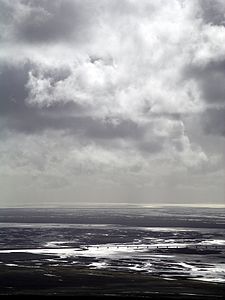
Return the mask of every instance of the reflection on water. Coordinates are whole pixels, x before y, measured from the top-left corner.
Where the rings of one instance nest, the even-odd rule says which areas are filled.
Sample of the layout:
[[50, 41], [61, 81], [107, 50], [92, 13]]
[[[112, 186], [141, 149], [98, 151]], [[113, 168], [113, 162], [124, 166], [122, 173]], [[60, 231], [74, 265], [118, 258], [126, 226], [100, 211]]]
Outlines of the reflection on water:
[[[22, 266], [37, 268], [44, 266], [70, 266], [86, 267], [92, 269], [104, 269], [121, 270], [129, 272], [139, 272], [171, 280], [176, 280], [180, 278], [186, 278], [214, 282], [225, 282], [225, 260], [224, 256], [225, 234], [222, 225], [224, 221], [223, 213], [219, 210], [187, 209], [178, 209], [165, 209], [111, 210], [84, 210], [85, 220], [81, 222], [82, 211], [78, 210], [71, 211], [67, 210], [49, 210], [47, 214], [41, 211], [31, 210], [29, 214], [29, 222], [25, 223], [25, 212], [20, 210], [17, 214], [13, 211], [3, 211], [0, 220], [5, 221], [0, 224], [0, 265], [4, 265], [9, 268]], [[48, 214], [51, 215], [52, 223], [38, 223], [37, 220], [42, 221], [47, 219]], [[199, 228], [189, 227], [190, 220], [197, 224]], [[172, 221], [183, 226], [168, 226]], [[18, 223], [18, 219], [23, 219], [23, 223]], [[107, 219], [109, 223], [102, 223]], [[153, 221], [157, 225], [152, 227]], [[159, 226], [160, 223], [166, 226]], [[63, 219], [63, 223], [58, 222]]]

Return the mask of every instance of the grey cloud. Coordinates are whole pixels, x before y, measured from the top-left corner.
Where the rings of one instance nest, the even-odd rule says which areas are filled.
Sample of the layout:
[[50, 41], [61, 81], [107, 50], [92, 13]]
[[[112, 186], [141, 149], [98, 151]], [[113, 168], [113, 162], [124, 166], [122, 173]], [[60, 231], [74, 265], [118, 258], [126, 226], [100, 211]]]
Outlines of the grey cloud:
[[[30, 115], [27, 115], [26, 118], [21, 118], [18, 116], [7, 120], [6, 124], [7, 128], [15, 131], [22, 132], [28, 134], [39, 134], [46, 130], [63, 130], [66, 134], [82, 137], [86, 139], [93, 140], [98, 140], [99, 142], [102, 140], [125, 139], [129, 139], [133, 140], [137, 139], [141, 139], [143, 134], [144, 129], [140, 127], [132, 121], [128, 120], [120, 120], [119, 124], [115, 125], [98, 119], [94, 119], [90, 116], [69, 116], [65, 113], [66, 109], [58, 107], [57, 109], [55, 108], [53, 114], [52, 112], [42, 108], [40, 109], [35, 108], [30, 110]], [[69, 107], [72, 107], [73, 110], [74, 108], [72, 103]]]
[[[164, 112], [160, 113], [152, 112], [150, 111], [148, 114], [151, 119], [158, 119], [163, 118], [161, 119], [176, 120], [182, 120], [183, 116], [184, 118], [184, 113], [169, 113], [171, 112], [166, 113]], [[147, 113], [146, 111], [145, 113]]]
[[63, 41], [72, 39], [77, 42], [86, 41], [87, 38], [91, 38], [90, 34], [91, 32], [91, 24], [95, 9], [94, 2], [89, 2], [77, 0], [73, 1], [69, 0], [51, 1], [28, 1], [22, 1], [28, 12], [24, 14], [24, 16], [17, 19], [14, 24], [15, 34], [16, 38], [31, 43], [41, 43]]
[[53, 86], [60, 81], [62, 81], [64, 80], [71, 75], [71, 71], [69, 67], [68, 66], [64, 66], [56, 67], [58, 66], [53, 67], [49, 67], [41, 68], [36, 67], [36, 65], [33, 65], [32, 69], [30, 69], [30, 70], [34, 76], [39, 76], [40, 70], [41, 69], [42, 76], [51, 80], [51, 83]]
[[201, 0], [199, 1], [202, 13], [202, 17], [205, 23], [208, 23], [217, 26], [225, 26], [225, 4], [223, 0]]
[[28, 71], [30, 67], [29, 63], [22, 65], [17, 67], [13, 65], [5, 64], [0, 65], [0, 115], [5, 114], [15, 114], [13, 113], [19, 114], [28, 112], [28, 107], [26, 106], [24, 101], [28, 94], [25, 88], [25, 84], [27, 83], [28, 79]]
[[141, 139], [143, 134], [143, 129], [134, 122], [130, 120], [120, 120], [118, 124], [115, 125], [111, 123], [107, 122], [101, 122], [98, 120], [94, 120], [90, 118], [85, 118], [84, 121], [85, 122], [79, 121], [79, 125], [83, 123], [84, 126], [81, 127], [86, 128], [87, 133], [90, 137], [103, 139], [124, 138]]
[[151, 137], [146, 139], [145, 134], [153, 131], [155, 122], [161, 118], [175, 120], [179, 119], [181, 115], [175, 114], [163, 114], [151, 113], [152, 122], [145, 125], [140, 125], [129, 119], [124, 119], [117, 117], [115, 120], [109, 117], [102, 119], [94, 119], [91, 115], [91, 113], [79, 104], [72, 101], [67, 102], [61, 101], [53, 103], [51, 106], [40, 107], [37, 105], [30, 105], [26, 100], [28, 96], [27, 83], [29, 79], [29, 72], [35, 74], [39, 72], [46, 78], [50, 78], [52, 86], [59, 81], [63, 80], [70, 75], [70, 71], [67, 67], [57, 68], [45, 68], [40, 70], [34, 63], [28, 62], [23, 64], [14, 64], [6, 63], [1, 65], [0, 82], [0, 111], [2, 130], [10, 130], [18, 133], [29, 134], [41, 134], [47, 130], [51, 130], [56, 131], [60, 130], [71, 136], [74, 136], [87, 142], [94, 141], [101, 145], [119, 146], [117, 141], [122, 140], [132, 143], [132, 146], [144, 153], [156, 153], [162, 151], [165, 142], [165, 138]]
[[206, 133], [209, 134], [225, 136], [225, 108], [219, 108], [221, 109], [213, 108], [209, 108], [211, 109], [207, 109], [205, 113], [202, 116], [202, 122]]
[[225, 61], [219, 61], [215, 62], [211, 62], [204, 68], [199, 72], [199, 78], [200, 85], [202, 89], [203, 95], [203, 99], [210, 103], [218, 103], [225, 102], [225, 84], [224, 86], [225, 78]]
[[[125, 138], [138, 139], [142, 137], [143, 128], [140, 127], [130, 120], [119, 120], [117, 124], [113, 124], [110, 119], [106, 120], [94, 119], [90, 116], [85, 116], [86, 113], [82, 107], [72, 101], [67, 103], [59, 102], [49, 107], [40, 108], [36, 106], [26, 104], [26, 99], [28, 96], [28, 92], [26, 88], [26, 84], [28, 80], [28, 74], [30, 70], [34, 70], [36, 73], [35, 66], [29, 63], [18, 65], [19, 66], [7, 64], [1, 66], [0, 79], [0, 115], [4, 122], [6, 129], [27, 133], [39, 133], [47, 129], [56, 130], [65, 130], [70, 134], [79, 134], [87, 137], [91, 139], [106, 139]], [[45, 76], [49, 76], [53, 79], [53, 83], [63, 79], [68, 75], [68, 70], [59, 71], [47, 70], [44, 73]], [[73, 111], [73, 117], [71, 114]]]
[[0, 2], [0, 24], [1, 22], [0, 35], [1, 39], [5, 38], [4, 37], [5, 30], [12, 22], [15, 11], [14, 6], [9, 3], [11, 2], [2, 0]]
[[225, 78], [225, 74], [214, 73], [214, 74], [205, 77], [200, 83], [202, 88], [203, 94], [204, 99], [209, 103], [224, 103], [225, 101], [225, 84], [224, 86]]
[[225, 60], [219, 60], [217, 61], [212, 61], [204, 66], [188, 66], [185, 71], [185, 75], [188, 79], [193, 77], [199, 85], [203, 100], [208, 103], [225, 103], [225, 84], [224, 86], [225, 78]]
[[[10, 130], [19, 133], [40, 135], [46, 131], [62, 131], [66, 134], [74, 137], [86, 143], [93, 141], [102, 146], [121, 147], [120, 140], [125, 141], [137, 150], [144, 154], [154, 154], [163, 151], [168, 138], [164, 137], [155, 136], [153, 127], [157, 126], [157, 121], [162, 119], [175, 121], [180, 120], [182, 116], [179, 114], [167, 113], [161, 114], [150, 112], [149, 117], [151, 121], [147, 124], [141, 125], [129, 119], [125, 119], [117, 117], [115, 121], [113, 118], [95, 119], [92, 117], [90, 112], [79, 104], [72, 101], [66, 102], [62, 101], [56, 102], [49, 106], [41, 107], [37, 105], [30, 105], [26, 101], [28, 94], [26, 87], [29, 77], [29, 72], [36, 73], [41, 71], [31, 62], [17, 65], [5, 64], [1, 66], [0, 83], [1, 83], [0, 96], [0, 114], [2, 121], [2, 130]], [[57, 82], [66, 78], [70, 75], [70, 69], [64, 68], [44, 68], [41, 72], [45, 78], [50, 78], [53, 86]], [[182, 134], [179, 130], [179, 133], [173, 132], [178, 140]]]
[[158, 10], [159, 6], [154, 2], [142, 0], [142, 5], [137, 6], [135, 2], [126, 0], [122, 1], [118, 0], [111, 1], [103, 0], [59, 0], [55, 1], [49, 0], [17, 0], [13, 3], [10, 3], [6, 0], [0, 0], [1, 21], [5, 25], [6, 36], [0, 30], [0, 35], [7, 40], [10, 35], [10, 43], [13, 40], [20, 43], [24, 42], [29, 44], [71, 42], [77, 45], [84, 43], [90, 43], [90, 40], [100, 32], [101, 35], [102, 25], [105, 21], [112, 22], [118, 19], [125, 18], [127, 20], [131, 17], [150, 17]]
[[[14, 1], [0, 0], [0, 24], [1, 22], [0, 36], [3, 41], [18, 42], [24, 42], [28, 44], [62, 42], [69, 40], [79, 43], [85, 42], [91, 39], [93, 31], [93, 20], [97, 15], [96, 11], [97, 7], [94, 1], [68, 0], [59, 0], [55, 1], [47, 0], [42, 0], [38, 1], [34, 0], [16, 0]], [[96, 17], [94, 22], [97, 22]]]
[[[8, 117], [12, 116], [14, 119], [20, 118], [24, 120], [29, 116], [33, 117], [41, 112], [37, 107], [29, 105], [26, 101], [29, 94], [29, 90], [25, 87], [29, 79], [29, 72], [35, 73], [39, 72], [38, 71], [34, 63], [28, 62], [17, 64], [12, 64], [7, 62], [0, 64], [0, 116], [4, 117]], [[63, 68], [58, 69], [56, 68], [50, 68], [52, 69], [47, 69], [43, 72], [43, 76], [47, 77], [51, 77], [51, 81], [52, 85], [66, 78], [70, 73], [69, 69]], [[53, 115], [55, 111], [70, 111], [72, 107], [78, 109], [76, 104], [68, 103], [64, 104], [58, 103], [50, 108], [46, 108], [47, 111], [52, 112]]]
[[206, 65], [202, 66], [198, 66], [194, 65], [186, 67], [184, 74], [185, 80], [194, 79], [198, 86], [201, 96], [202, 100], [206, 106], [205, 111], [199, 115], [203, 129], [206, 134], [212, 134], [221, 136], [225, 135], [225, 84], [225, 60], [218, 60], [216, 61], [209, 61]]
[[[25, 101], [29, 94], [29, 90], [25, 87], [29, 79], [29, 73], [31, 70], [34, 74], [38, 72], [35, 64], [28, 61], [27, 62], [18, 64], [4, 63], [0, 63], [0, 115], [15, 114], [24, 114], [30, 112], [34, 109], [27, 105]], [[62, 80], [69, 76], [70, 72], [67, 68], [62, 68], [59, 69], [55, 68], [47, 69], [43, 72], [43, 76], [47, 77], [51, 77], [51, 81], [53, 86], [57, 82]], [[58, 105], [55, 106], [58, 107]]]
[[[138, 1], [122, 0], [0, 0], [0, 37], [2, 44], [0, 59], [6, 62], [0, 64], [0, 128], [1, 176], [10, 176], [6, 185], [6, 194], [14, 192], [15, 203], [23, 203], [24, 193], [31, 199], [36, 196], [32, 184], [29, 191], [25, 182], [31, 182], [32, 176], [36, 176], [36, 189], [63, 186], [71, 187], [71, 198], [74, 202], [74, 192], [80, 194], [81, 201], [87, 201], [80, 187], [84, 186], [85, 191], [94, 188], [99, 181], [100, 192], [109, 186], [106, 180], [121, 185], [126, 182], [136, 190], [137, 201], [141, 201], [140, 192], [148, 199], [154, 190], [161, 191], [167, 195], [167, 201], [175, 200], [167, 194], [173, 189], [166, 176], [185, 184], [186, 171], [190, 169], [190, 175], [197, 170], [204, 180], [209, 166], [217, 168], [220, 162], [222, 138], [225, 134], [224, 84], [225, 80], [225, 62], [221, 42], [224, 31], [224, 0], [155, 1], [147, 0]], [[93, 202], [105, 198], [124, 200], [115, 190], [114, 185], [107, 195], [99, 193], [102, 197], [90, 195]], [[193, 195], [193, 191], [180, 194], [181, 203], [185, 199], [199, 202], [199, 194]], [[203, 181], [195, 178], [194, 185], [200, 187], [209, 200], [212, 194], [206, 195], [210, 190]], [[80, 165], [91, 172], [90, 181], [85, 177], [78, 175]], [[213, 174], [212, 178], [216, 188], [223, 188], [222, 178], [218, 181]], [[48, 202], [55, 198], [43, 192], [43, 199]], [[213, 149], [206, 147], [212, 140], [215, 145]], [[138, 171], [135, 176], [126, 170]], [[168, 181], [168, 190], [163, 189]], [[141, 188], [142, 184], [147, 186], [146, 190]], [[19, 189], [12, 189], [12, 183]], [[17, 195], [21, 188], [22, 196]], [[124, 191], [130, 191], [125, 185]], [[187, 65], [191, 61], [196, 63]]]
[[141, 142], [138, 148], [142, 151], [142, 152], [147, 153], [153, 154], [161, 152], [163, 150], [165, 142], [165, 138], [160, 137], [154, 138], [154, 136], [151, 140], [143, 142]]
[[[63, 130], [65, 134], [79, 138], [80, 141], [87, 142], [94, 141], [101, 145], [121, 147], [121, 146], [117, 141], [122, 140], [131, 143], [133, 147], [144, 153], [149, 153], [154, 154], [162, 151], [167, 137], [154, 137], [154, 133], [150, 139], [146, 140], [144, 136], [147, 131], [151, 130], [151, 126], [141, 126], [130, 120], [121, 120], [116, 125], [110, 122], [98, 119], [94, 119], [90, 116], [69, 116], [62, 112], [67, 110], [63, 107], [62, 111], [59, 107], [54, 109], [54, 113], [45, 108], [33, 111], [32, 114], [24, 119], [18, 118], [11, 119], [7, 124], [7, 128], [18, 132], [22, 132], [26, 134], [40, 134], [47, 130]], [[75, 107], [69, 105], [70, 109]]]

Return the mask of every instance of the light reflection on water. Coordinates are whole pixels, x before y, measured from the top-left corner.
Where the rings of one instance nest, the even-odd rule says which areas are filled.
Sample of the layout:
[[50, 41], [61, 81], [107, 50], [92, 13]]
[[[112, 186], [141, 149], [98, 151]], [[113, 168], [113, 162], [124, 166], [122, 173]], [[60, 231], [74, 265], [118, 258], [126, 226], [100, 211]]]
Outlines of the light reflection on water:
[[[104, 269], [108, 268], [130, 270], [137, 272], [143, 272], [153, 274], [162, 277], [170, 278], [185, 277], [199, 280], [217, 282], [225, 282], [225, 260], [221, 263], [216, 263], [221, 253], [214, 255], [198, 255], [171, 254], [169, 248], [165, 254], [154, 253], [156, 249], [154, 245], [150, 248], [149, 244], [128, 245], [120, 244], [115, 245], [115, 244], [94, 245], [74, 248], [69, 247], [69, 241], [53, 241], [46, 243], [45, 248], [37, 249], [27, 249], [5, 250], [0, 250], [0, 254], [27, 253], [39, 255], [46, 255], [46, 259], [50, 255], [55, 256], [55, 259], [48, 259], [49, 265], [57, 263], [67, 265], [81, 264], [90, 268]], [[186, 245], [184, 244], [167, 243], [167, 245], [173, 249], [178, 246], [180, 249], [184, 249]], [[85, 261], [80, 262], [80, 257], [87, 258], [92, 258], [94, 261], [85, 263]], [[16, 266], [16, 264], [5, 264], [8, 266]], [[160, 247], [166, 244], [160, 243], [162, 244], [156, 244]], [[51, 246], [54, 248], [49, 248]], [[37, 258], [37, 263], [39, 262]]]
[[[68, 217], [79, 216], [91, 217], [95, 224], [88, 222], [81, 224], [72, 224], [68, 222], [58, 223], [52, 218], [53, 223], [37, 223], [31, 222], [27, 223], [11, 222], [0, 223], [0, 262], [9, 268], [25, 266], [29, 267], [40, 268], [44, 265], [57, 267], [62, 265], [69, 267], [79, 266], [97, 269], [127, 270], [134, 272], [143, 272], [147, 274], [173, 280], [180, 278], [186, 278], [220, 283], [225, 282], [225, 233], [223, 228], [210, 228], [224, 220], [222, 213], [218, 210], [189, 209], [185, 211], [164, 208], [163, 210], [103, 210], [99, 216], [97, 210], [73, 211], [65, 210], [57, 211], [58, 216]], [[149, 226], [151, 219], [146, 219], [146, 225], [136, 226], [136, 216], [138, 222], [145, 216], [157, 216], [163, 215], [163, 221], [175, 219], [178, 214], [182, 225], [184, 220], [197, 220], [203, 223], [205, 228], [160, 226], [160, 219], [157, 226]], [[105, 214], [110, 217], [114, 222], [97, 224]], [[119, 223], [127, 218], [132, 223], [128, 225]], [[29, 218], [32, 220], [32, 211]], [[49, 211], [54, 215], [54, 210]], [[42, 214], [41, 209], [38, 213]], [[194, 249], [197, 244], [198, 248]]]

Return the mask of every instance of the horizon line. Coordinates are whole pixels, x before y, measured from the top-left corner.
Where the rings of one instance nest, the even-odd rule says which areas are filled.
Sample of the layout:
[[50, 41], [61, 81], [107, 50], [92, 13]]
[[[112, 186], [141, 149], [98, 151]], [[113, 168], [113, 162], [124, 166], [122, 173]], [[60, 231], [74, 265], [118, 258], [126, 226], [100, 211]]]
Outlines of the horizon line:
[[115, 208], [113, 209], [120, 208], [125, 208], [130, 209], [141, 208], [145, 209], [156, 208], [172, 207], [177, 208], [175, 207], [194, 208], [225, 208], [225, 202], [224, 204], [220, 203], [216, 204], [210, 203], [182, 203], [184, 204], [178, 203], [165, 203], [157, 204], [139, 203], [141, 204], [133, 203], [101, 203], [103, 202], [95, 203], [79, 203], [74, 204], [69, 203], [62, 206], [63, 205], [56, 203], [39, 206], [30, 204], [30, 205], [26, 204], [18, 206], [19, 205], [15, 205], [1, 206], [0, 204], [0, 209], [47, 209], [45, 208], [54, 209], [79, 209], [83, 208], [90, 209], [98, 209]]

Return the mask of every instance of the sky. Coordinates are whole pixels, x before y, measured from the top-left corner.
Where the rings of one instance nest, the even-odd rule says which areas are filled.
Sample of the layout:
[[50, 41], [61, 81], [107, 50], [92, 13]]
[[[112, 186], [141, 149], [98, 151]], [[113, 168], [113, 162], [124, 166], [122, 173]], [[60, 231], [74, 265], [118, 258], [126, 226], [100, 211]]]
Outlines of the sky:
[[61, 205], [126, 203], [131, 204], [210, 204], [217, 205], [225, 203], [225, 34], [225, 0], [28, 0], [0, 0], [0, 206], [48, 206]]

